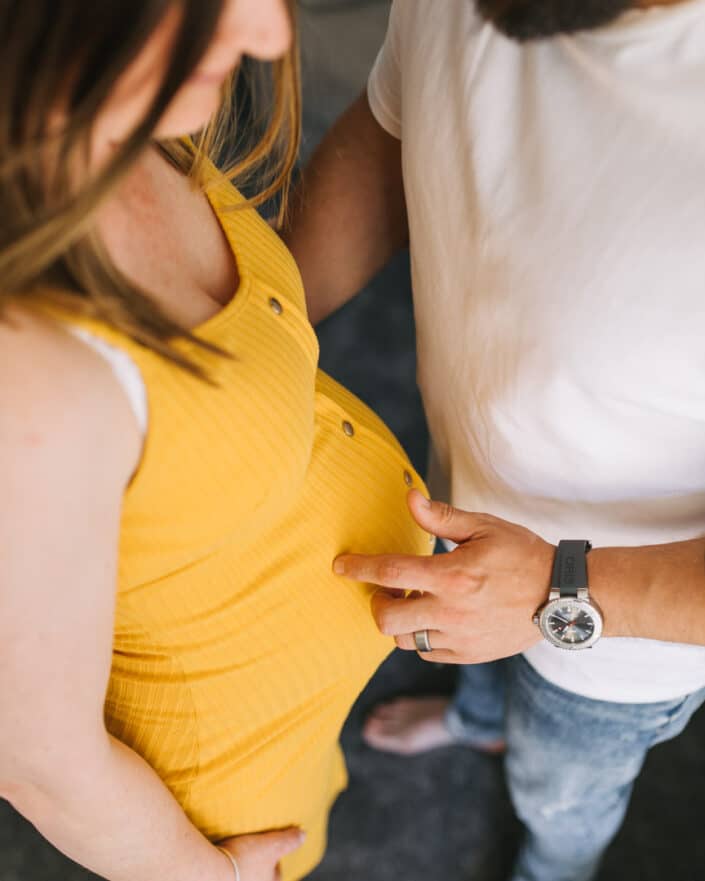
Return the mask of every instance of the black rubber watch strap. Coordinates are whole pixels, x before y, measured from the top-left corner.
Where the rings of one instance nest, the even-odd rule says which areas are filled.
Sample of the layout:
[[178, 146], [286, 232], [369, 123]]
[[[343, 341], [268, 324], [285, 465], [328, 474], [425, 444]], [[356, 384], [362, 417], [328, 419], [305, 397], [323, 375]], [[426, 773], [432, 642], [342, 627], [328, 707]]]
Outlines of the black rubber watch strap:
[[561, 540], [558, 545], [555, 557], [551, 582], [551, 589], [558, 589], [561, 597], [577, 597], [579, 589], [588, 587], [587, 574], [586, 555], [590, 550], [592, 546], [589, 541], [581, 540]]

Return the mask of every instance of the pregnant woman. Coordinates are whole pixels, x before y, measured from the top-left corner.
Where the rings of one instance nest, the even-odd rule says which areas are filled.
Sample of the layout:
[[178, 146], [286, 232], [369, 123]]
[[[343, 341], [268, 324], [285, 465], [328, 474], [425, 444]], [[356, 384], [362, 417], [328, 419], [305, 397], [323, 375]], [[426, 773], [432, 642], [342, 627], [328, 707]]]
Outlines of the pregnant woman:
[[205, 156], [205, 146], [218, 147], [220, 122], [191, 143], [180, 139], [213, 119], [243, 54], [274, 61], [271, 124], [238, 166], [248, 172], [273, 155], [280, 159], [265, 196], [285, 185], [297, 149], [298, 95], [290, 10], [280, 0], [9, 0], [0, 4], [0, 208], [0, 793], [64, 853], [109, 881], [273, 881], [279, 861], [284, 879], [300, 879], [322, 858], [328, 809], [346, 780], [337, 738], [352, 702], [394, 643], [379, 635], [369, 612], [371, 588], [333, 575], [332, 562], [341, 551], [421, 553], [433, 546], [405, 505], [408, 487], [422, 484], [393, 437], [367, 408], [317, 369], [317, 348], [295, 263], [274, 232]]

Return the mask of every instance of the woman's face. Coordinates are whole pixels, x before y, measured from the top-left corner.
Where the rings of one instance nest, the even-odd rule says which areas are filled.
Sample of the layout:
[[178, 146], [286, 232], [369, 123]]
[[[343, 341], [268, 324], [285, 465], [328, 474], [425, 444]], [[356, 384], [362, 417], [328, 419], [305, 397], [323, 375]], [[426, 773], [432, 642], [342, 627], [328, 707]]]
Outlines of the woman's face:
[[[174, 138], [198, 131], [207, 123], [220, 106], [223, 86], [244, 55], [267, 61], [274, 60], [284, 55], [290, 46], [292, 37], [290, 17], [284, 0], [224, 0], [223, 11], [211, 44], [190, 79], [181, 87], [164, 114], [155, 132], [157, 138]], [[140, 54], [119, 79], [94, 127], [94, 158], [99, 161], [134, 130], [148, 110], [159, 89], [179, 25], [180, 7], [175, 2]]]

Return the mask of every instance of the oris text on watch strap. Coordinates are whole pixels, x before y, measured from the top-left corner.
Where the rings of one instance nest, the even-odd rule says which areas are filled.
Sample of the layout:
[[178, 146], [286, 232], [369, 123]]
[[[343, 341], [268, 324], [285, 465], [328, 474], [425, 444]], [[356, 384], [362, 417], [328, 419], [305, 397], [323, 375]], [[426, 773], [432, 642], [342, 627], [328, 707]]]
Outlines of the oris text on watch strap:
[[561, 597], [577, 597], [579, 589], [587, 587], [588, 583], [587, 577], [586, 554], [590, 551], [592, 546], [589, 541], [581, 540], [561, 540], [558, 545], [554, 561], [551, 583], [551, 588], [559, 590]]

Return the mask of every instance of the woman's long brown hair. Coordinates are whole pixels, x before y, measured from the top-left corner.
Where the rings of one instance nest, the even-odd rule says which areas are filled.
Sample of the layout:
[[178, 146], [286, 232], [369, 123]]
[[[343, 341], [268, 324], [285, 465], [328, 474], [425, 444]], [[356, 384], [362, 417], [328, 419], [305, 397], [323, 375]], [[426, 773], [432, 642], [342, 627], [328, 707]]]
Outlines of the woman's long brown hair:
[[[0, 0], [0, 211], [0, 320], [8, 303], [29, 305], [47, 302], [102, 320], [134, 339], [198, 374], [201, 370], [170, 343], [177, 338], [196, 339], [158, 307], [147, 291], [139, 289], [114, 266], [93, 229], [95, 211], [153, 139], [154, 128], [176, 93], [193, 72], [213, 38], [224, 0]], [[180, 141], [159, 144], [176, 166], [199, 181], [205, 157], [222, 155], [227, 145], [240, 144], [240, 152], [225, 173], [236, 182], [246, 179], [258, 183], [253, 205], [282, 192], [281, 211], [285, 210], [289, 182], [298, 151], [301, 113], [297, 46], [285, 58], [269, 67], [268, 118], [259, 124], [253, 145], [237, 129], [238, 112], [233, 105], [234, 83], [226, 89], [222, 111], [195, 140], [195, 152]], [[76, 189], [76, 168], [85, 167], [92, 124], [111, 93], [114, 83], [133, 61], [174, 2], [182, 8], [180, 26], [160, 88], [151, 108], [105, 169]], [[55, 107], [68, 101], [69, 123], [59, 132], [49, 130]]]

